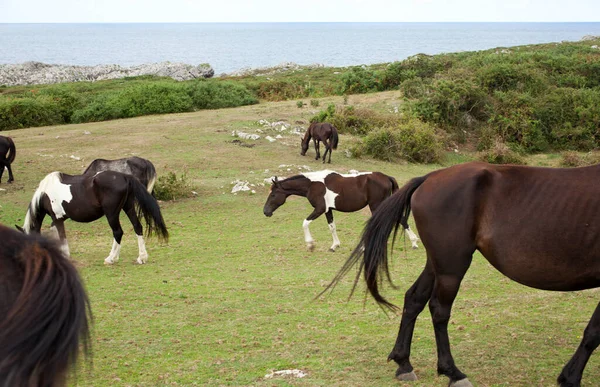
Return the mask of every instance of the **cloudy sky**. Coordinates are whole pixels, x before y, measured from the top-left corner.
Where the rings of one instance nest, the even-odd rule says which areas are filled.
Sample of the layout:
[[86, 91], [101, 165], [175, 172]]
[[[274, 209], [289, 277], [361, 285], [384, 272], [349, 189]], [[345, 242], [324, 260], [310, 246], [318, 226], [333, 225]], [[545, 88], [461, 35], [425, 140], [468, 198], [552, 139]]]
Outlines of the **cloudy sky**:
[[478, 21], [482, 22], [525, 21], [538, 22], [600, 21], [600, 0], [410, 0], [200, 0], [0, 0], [0, 23], [41, 23], [112, 22], [439, 22], [448, 21], [463, 22]]

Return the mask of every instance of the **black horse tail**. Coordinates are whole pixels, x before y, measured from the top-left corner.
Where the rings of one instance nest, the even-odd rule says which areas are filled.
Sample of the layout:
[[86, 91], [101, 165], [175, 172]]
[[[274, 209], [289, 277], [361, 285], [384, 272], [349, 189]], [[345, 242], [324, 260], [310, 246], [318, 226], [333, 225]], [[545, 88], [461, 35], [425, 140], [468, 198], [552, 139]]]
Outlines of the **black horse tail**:
[[0, 386], [52, 386], [67, 376], [67, 371], [75, 365], [81, 349], [87, 358], [90, 353], [90, 325], [92, 317], [89, 301], [81, 279], [75, 267], [56, 244], [38, 235], [27, 235], [15, 232], [15, 237], [5, 241], [0, 248], [16, 258], [13, 264], [8, 263], [8, 267], [15, 266], [15, 278], [23, 278], [14, 301], [0, 325]]
[[332, 125], [331, 124], [332, 132], [332, 149], [337, 149], [339, 137], [338, 136], [338, 132], [336, 128]]
[[138, 212], [138, 217], [141, 218], [143, 217], [146, 223], [146, 230], [147, 236], [151, 236], [153, 233], [157, 233], [158, 238], [164, 241], [168, 241], [169, 235], [157, 201], [147, 190], [141, 182], [131, 175], [126, 175], [129, 181], [129, 185], [133, 193]]
[[[362, 233], [361, 240], [348, 259], [333, 280], [321, 294], [335, 286], [353, 266], [359, 263], [359, 267], [350, 296], [354, 293], [360, 274], [364, 269], [364, 276], [368, 290], [377, 303], [392, 310], [397, 308], [379, 293], [379, 287], [385, 277], [393, 287], [389, 271], [388, 258], [388, 240], [390, 235], [394, 230], [392, 249], [399, 227], [407, 228], [407, 223], [411, 210], [410, 200], [416, 189], [427, 179], [428, 175], [411, 180], [383, 202], [368, 221]], [[362, 256], [362, 262], [359, 261]]]
[[16, 148], [12, 138], [8, 137], [6, 137], [9, 143], [9, 152], [7, 158], [8, 161], [11, 165], [15, 159], [16, 155]]

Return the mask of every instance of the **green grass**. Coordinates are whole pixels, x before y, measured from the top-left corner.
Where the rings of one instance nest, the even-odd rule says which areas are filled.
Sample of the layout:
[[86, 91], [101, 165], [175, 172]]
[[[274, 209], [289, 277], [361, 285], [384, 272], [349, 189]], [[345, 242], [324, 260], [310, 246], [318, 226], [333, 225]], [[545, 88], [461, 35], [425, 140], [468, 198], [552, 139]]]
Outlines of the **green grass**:
[[[399, 316], [386, 316], [370, 298], [363, 299], [364, 286], [348, 301], [352, 277], [345, 278], [331, 295], [314, 300], [343, 264], [357, 241], [369, 211], [334, 215], [342, 245], [336, 253], [327, 252], [332, 240], [324, 217], [310, 224], [317, 246], [314, 252], [305, 251], [301, 224], [312, 208], [304, 198], [292, 197], [268, 219], [261, 212], [269, 187], [257, 185], [273, 174], [284, 176], [296, 173], [283, 165], [308, 165], [315, 171], [323, 168], [310, 149], [306, 158], [299, 155], [299, 139], [293, 136], [273, 143], [260, 139], [250, 148], [232, 144], [231, 130], [245, 128], [253, 132], [259, 119], [308, 122], [314, 111], [296, 108], [294, 100], [228, 109], [63, 126], [24, 129], [2, 133], [13, 137], [18, 149], [14, 169], [16, 183], [0, 185], [0, 222], [21, 225], [27, 205], [39, 181], [53, 169], [76, 174], [95, 158], [116, 158], [136, 154], [154, 161], [159, 174], [187, 172], [199, 195], [190, 199], [160, 203], [171, 237], [167, 245], [148, 239], [149, 264], [136, 266], [137, 246], [131, 225], [122, 217], [125, 232], [120, 262], [113, 266], [102, 265], [112, 243], [112, 234], [104, 218], [90, 224], [65, 223], [72, 255], [83, 276], [94, 312], [93, 365], [82, 367], [70, 385], [85, 386], [248, 386], [447, 386], [447, 379], [436, 376], [436, 352], [432, 326], [427, 309], [419, 318], [415, 331], [411, 360], [420, 379], [411, 385], [394, 381], [395, 366], [385, 361], [397, 335]], [[518, 285], [499, 274], [478, 254], [459, 292], [449, 330], [456, 365], [478, 386], [550, 386], [574, 351], [600, 296], [599, 290], [570, 293], [543, 292]], [[396, 177], [400, 184], [442, 166], [436, 165], [395, 164], [369, 159], [347, 158], [343, 153], [355, 141], [350, 135], [342, 135], [329, 167], [346, 173], [349, 169], [378, 170]], [[385, 296], [400, 306], [405, 292], [425, 266], [424, 249], [403, 251], [403, 243], [397, 245], [391, 270], [399, 290], [385, 289]], [[378, 106], [398, 104], [398, 92], [351, 96], [352, 103]], [[600, 355], [592, 356], [584, 374], [584, 386], [595, 386], [600, 378]], [[305, 379], [263, 379], [270, 371], [297, 368], [309, 373]], [[230, 194], [235, 178], [255, 183], [256, 194]], [[450, 154], [445, 165], [472, 159], [472, 154]], [[321, 98], [320, 105], [342, 102], [342, 97]], [[559, 163], [557, 157], [538, 158], [532, 162]]]

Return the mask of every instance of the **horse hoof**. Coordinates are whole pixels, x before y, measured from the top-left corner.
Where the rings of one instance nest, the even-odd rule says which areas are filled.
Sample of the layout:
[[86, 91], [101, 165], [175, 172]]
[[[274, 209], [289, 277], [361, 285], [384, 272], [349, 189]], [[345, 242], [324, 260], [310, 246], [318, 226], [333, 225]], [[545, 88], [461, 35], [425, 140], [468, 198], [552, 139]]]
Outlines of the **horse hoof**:
[[142, 259], [138, 258], [137, 261], [137, 263], [141, 265], [147, 263], [147, 259]]
[[330, 252], [335, 252], [335, 249], [334, 248], [330, 248], [329, 251]]
[[396, 376], [396, 379], [400, 381], [415, 381], [418, 379], [414, 371], [412, 371], [410, 372], [401, 374]]
[[418, 246], [414, 245], [416, 246], [412, 246], [413, 251], [414, 250], [418, 249]]
[[311, 252], [314, 251], [315, 247], [315, 245], [313, 244], [307, 244], [307, 250]]
[[471, 383], [468, 379], [469, 378], [465, 378], [458, 381], [449, 383], [449, 387], [473, 387], [473, 385]]
[[104, 261], [104, 265], [113, 265], [114, 263], [114, 261], [110, 260], [111, 261], [105, 260]]

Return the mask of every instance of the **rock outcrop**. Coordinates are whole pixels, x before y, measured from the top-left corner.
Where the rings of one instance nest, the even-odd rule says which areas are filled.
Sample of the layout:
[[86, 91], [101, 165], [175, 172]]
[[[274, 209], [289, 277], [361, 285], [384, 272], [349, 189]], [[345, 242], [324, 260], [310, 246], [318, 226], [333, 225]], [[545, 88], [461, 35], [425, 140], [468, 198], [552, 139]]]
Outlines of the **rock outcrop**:
[[213, 68], [207, 64], [201, 64], [197, 66], [181, 63], [162, 62], [128, 67], [116, 65], [80, 66], [70, 65], [55, 65], [38, 62], [26, 62], [21, 64], [0, 64], [0, 85], [12, 86], [17, 85], [40, 84], [49, 84], [65, 82], [94, 81], [113, 79], [145, 75], [152, 75], [168, 77], [181, 81], [198, 78], [211, 78], [214, 74]]

